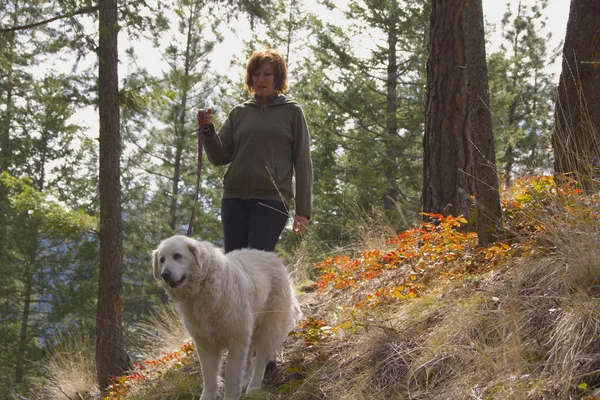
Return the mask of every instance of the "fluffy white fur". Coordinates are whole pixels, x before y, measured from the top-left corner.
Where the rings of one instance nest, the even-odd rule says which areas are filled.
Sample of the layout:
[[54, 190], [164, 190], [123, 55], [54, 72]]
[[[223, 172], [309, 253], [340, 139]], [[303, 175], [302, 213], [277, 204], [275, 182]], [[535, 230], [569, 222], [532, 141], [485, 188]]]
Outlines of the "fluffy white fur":
[[279, 258], [273, 253], [247, 249], [234, 251], [225, 255], [211, 243], [177, 235], [163, 241], [153, 253], [153, 273], [174, 302], [184, 325], [194, 340], [202, 368], [203, 388], [201, 400], [216, 399], [218, 389], [218, 378], [223, 350], [229, 350], [225, 378], [225, 391], [224, 398], [228, 400], [239, 399], [246, 374], [250, 371], [247, 392], [260, 389], [268, 361], [275, 359], [277, 351], [300, 317], [300, 311], [288, 273]]

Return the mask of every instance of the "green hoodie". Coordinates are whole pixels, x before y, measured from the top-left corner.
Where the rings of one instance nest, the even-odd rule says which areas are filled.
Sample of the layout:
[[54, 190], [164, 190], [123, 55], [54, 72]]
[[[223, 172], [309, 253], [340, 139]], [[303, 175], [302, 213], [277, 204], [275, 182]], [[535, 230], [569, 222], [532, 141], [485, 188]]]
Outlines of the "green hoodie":
[[264, 106], [254, 98], [234, 107], [216, 136], [213, 126], [209, 132], [204, 134], [204, 144], [210, 162], [216, 166], [230, 164], [225, 174], [223, 198], [250, 198], [284, 201], [289, 205], [293, 196], [292, 177], [295, 172], [295, 202], [296, 214], [311, 218], [312, 208], [312, 197], [313, 175], [308, 128], [302, 110], [298, 104], [282, 95], [274, 95]]

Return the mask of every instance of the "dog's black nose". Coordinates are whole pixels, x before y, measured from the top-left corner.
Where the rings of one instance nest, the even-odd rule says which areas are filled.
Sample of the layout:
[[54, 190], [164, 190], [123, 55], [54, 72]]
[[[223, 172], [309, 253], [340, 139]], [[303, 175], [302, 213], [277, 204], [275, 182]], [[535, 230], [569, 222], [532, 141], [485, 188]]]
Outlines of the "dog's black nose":
[[161, 275], [162, 279], [166, 282], [168, 283], [172, 281], [171, 275], [170, 271], [164, 271]]

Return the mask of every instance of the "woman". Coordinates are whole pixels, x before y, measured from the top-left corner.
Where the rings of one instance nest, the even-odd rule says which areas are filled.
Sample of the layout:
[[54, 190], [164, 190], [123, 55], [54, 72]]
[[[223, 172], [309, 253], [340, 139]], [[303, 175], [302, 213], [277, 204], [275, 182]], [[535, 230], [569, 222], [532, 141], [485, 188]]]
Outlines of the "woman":
[[[233, 108], [224, 124], [216, 135], [212, 121], [212, 108], [204, 112], [204, 145], [209, 159], [214, 166], [230, 164], [224, 178], [224, 190], [221, 207], [221, 213], [226, 253], [241, 248], [253, 248], [272, 252], [287, 222], [290, 202], [294, 194], [292, 188], [292, 178], [295, 173], [295, 214], [292, 230], [298, 234], [304, 234], [311, 216], [313, 176], [309, 135], [305, 118], [299, 105], [282, 95], [287, 89], [287, 66], [280, 54], [274, 48], [254, 51], [247, 63], [245, 79], [245, 87], [253, 98]], [[198, 115], [199, 123], [202, 110]]]

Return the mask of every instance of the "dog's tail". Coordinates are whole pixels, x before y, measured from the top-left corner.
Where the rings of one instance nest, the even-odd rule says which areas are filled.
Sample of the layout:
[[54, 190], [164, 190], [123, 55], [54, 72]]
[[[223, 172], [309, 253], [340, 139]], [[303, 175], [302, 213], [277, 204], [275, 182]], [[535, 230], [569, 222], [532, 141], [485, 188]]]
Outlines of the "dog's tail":
[[303, 318], [303, 314], [299, 303], [295, 294], [292, 298], [292, 306], [294, 318], [294, 327], [298, 326], [298, 325]]
[[292, 299], [292, 304], [293, 322], [295, 328], [301, 322], [304, 317], [299, 303], [296, 295], [295, 294], [295, 290], [293, 282], [295, 281], [295, 272], [288, 270], [288, 277], [290, 288], [291, 295]]

